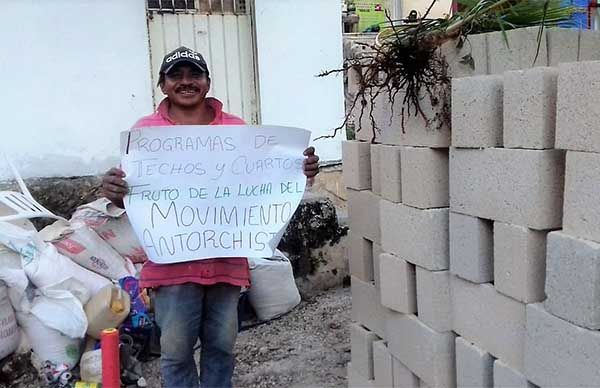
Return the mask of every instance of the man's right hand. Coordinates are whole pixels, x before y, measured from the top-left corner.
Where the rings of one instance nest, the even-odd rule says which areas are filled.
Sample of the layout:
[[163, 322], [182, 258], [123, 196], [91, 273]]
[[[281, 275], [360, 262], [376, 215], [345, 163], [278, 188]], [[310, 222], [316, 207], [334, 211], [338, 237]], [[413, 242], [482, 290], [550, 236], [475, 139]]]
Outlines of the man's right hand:
[[112, 203], [121, 208], [124, 208], [124, 203], [123, 201], [124, 197], [128, 192], [128, 187], [127, 182], [123, 179], [125, 175], [124, 171], [119, 168], [112, 168], [106, 172], [102, 179], [102, 194], [112, 202]]

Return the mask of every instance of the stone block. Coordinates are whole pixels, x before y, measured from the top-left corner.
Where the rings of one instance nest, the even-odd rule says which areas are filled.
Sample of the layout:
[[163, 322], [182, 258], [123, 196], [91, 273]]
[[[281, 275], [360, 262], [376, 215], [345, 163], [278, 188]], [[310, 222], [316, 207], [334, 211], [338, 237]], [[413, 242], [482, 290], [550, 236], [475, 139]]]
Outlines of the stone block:
[[347, 189], [348, 203], [349, 225], [351, 231], [368, 239], [374, 243], [380, 243], [381, 239], [380, 234], [380, 221], [379, 217], [380, 197], [374, 194], [370, 191], [359, 191]]
[[380, 153], [381, 175], [381, 197], [394, 203], [402, 202], [401, 169], [401, 147], [397, 146], [381, 145]]
[[547, 38], [548, 66], [554, 67], [561, 63], [577, 62], [579, 53], [579, 29], [563, 28], [551, 28], [546, 30]]
[[396, 313], [391, 313], [386, 320], [386, 331], [390, 334], [388, 340], [388, 347], [393, 356], [409, 368], [415, 374], [427, 384], [432, 387], [454, 387], [456, 382], [455, 367], [455, 346], [454, 342], [455, 336], [453, 332], [438, 333], [421, 322], [416, 316]]
[[[450, 129], [448, 124], [440, 126], [435, 123], [428, 123], [422, 116], [416, 116], [411, 109], [410, 115], [406, 110], [403, 126], [402, 110], [404, 93], [400, 92], [395, 97], [393, 113], [388, 94], [381, 93], [376, 99], [373, 108], [373, 115], [377, 129], [373, 130], [373, 126], [369, 116], [371, 105], [370, 101], [368, 101], [360, 121], [360, 129], [356, 134], [357, 139], [367, 141], [375, 141], [382, 144], [418, 146], [440, 148], [447, 148], [450, 144]], [[429, 96], [423, 95], [420, 101], [421, 108], [428, 119], [441, 115], [441, 104], [432, 106]], [[360, 119], [360, 106], [358, 106], [355, 116]], [[448, 99], [450, 91], [448, 90]]]
[[364, 282], [352, 275], [351, 280], [352, 308], [352, 320], [359, 323], [378, 335], [381, 338], [386, 338], [385, 333], [385, 319], [389, 311], [380, 304], [380, 297], [373, 283]]
[[[468, 36], [462, 43], [460, 48], [457, 40], [448, 41], [441, 46], [441, 51], [445, 58], [448, 65], [448, 73], [454, 79], [488, 74], [487, 55], [487, 43], [485, 34], [474, 34]], [[472, 67], [462, 59], [466, 56], [472, 56], [474, 67]]]
[[449, 218], [450, 254], [450, 272], [465, 279], [475, 283], [482, 283], [493, 282], [494, 278], [493, 245], [493, 223], [490, 221], [457, 213], [450, 212]]
[[545, 387], [595, 387], [600, 386], [600, 332], [581, 328], [550, 314], [539, 304], [529, 304], [527, 308], [527, 333], [525, 347], [525, 370], [524, 375], [534, 384]]
[[588, 30], [581, 30], [580, 33], [579, 52], [578, 61], [596, 61], [600, 60], [600, 31]]
[[476, 387], [487, 387], [491, 388], [493, 384], [493, 364], [494, 360], [490, 354], [461, 337], [456, 337], [456, 363], [457, 387], [471, 388]]
[[374, 388], [375, 384], [374, 380], [369, 380], [363, 376], [359, 373], [350, 361], [347, 365], [347, 370], [348, 388]]
[[392, 356], [393, 368], [393, 388], [419, 388], [419, 378], [409, 369], [396, 358]]
[[600, 152], [600, 135], [598, 131], [598, 118], [600, 114], [600, 104], [596, 103], [600, 100], [600, 61], [583, 62], [563, 64], [559, 65], [557, 106], [556, 148], [579, 151]]
[[525, 226], [538, 230], [557, 228], [562, 225], [562, 210], [564, 179], [564, 152], [559, 150], [529, 150], [491, 148], [482, 150], [468, 149], [450, 149], [450, 206], [452, 211], [487, 219]]
[[375, 194], [380, 196], [381, 194], [381, 160], [381, 149], [383, 146], [379, 144], [371, 144], [370, 156], [371, 158], [370, 166], [371, 170], [371, 191]]
[[546, 67], [538, 67], [533, 69], [505, 72], [504, 77], [504, 85], [503, 142], [505, 148], [549, 149], [554, 147], [556, 127], [556, 109], [558, 69]]
[[566, 167], [563, 230], [568, 234], [590, 240], [600, 242], [600, 197], [597, 190], [600, 186], [600, 154], [568, 151], [567, 156]]
[[600, 244], [572, 237], [562, 232], [552, 232], [548, 234], [547, 255], [546, 296], [545, 307], [549, 312], [574, 324], [592, 329], [600, 329], [600, 268]]
[[440, 332], [444, 332], [452, 330], [452, 309], [450, 287], [450, 271], [430, 271], [420, 267], [416, 267], [417, 301], [417, 309], [419, 318], [422, 322], [436, 331]]
[[393, 387], [393, 365], [392, 356], [387, 347], [385, 341], [382, 340], [373, 342], [374, 380], [374, 386], [380, 388], [386, 388]]
[[382, 248], [386, 251], [404, 259], [413, 264], [418, 265], [430, 270], [441, 270], [448, 269], [449, 256], [448, 237], [448, 209], [435, 209], [423, 210], [404, 205], [382, 200], [381, 209]]
[[497, 292], [491, 284], [475, 284], [452, 275], [451, 280], [453, 328], [456, 333], [468, 340], [479, 345], [495, 357], [501, 359], [513, 368], [523, 371], [523, 348], [525, 333], [525, 305]]
[[521, 373], [510, 367], [499, 360], [495, 360], [493, 367], [493, 380], [494, 388], [535, 388], [535, 386], [527, 380], [527, 378]]
[[499, 75], [486, 75], [456, 79], [452, 79], [452, 146], [469, 148], [494, 147], [502, 145], [503, 115], [503, 77]]
[[547, 232], [537, 231], [519, 226], [496, 222], [494, 226], [494, 286], [500, 292], [524, 303], [529, 303], [541, 301], [545, 298], [544, 288], [546, 272], [546, 238]]
[[348, 254], [350, 274], [366, 282], [370, 282], [374, 281], [374, 268], [373, 243], [356, 233], [349, 231], [348, 248]]
[[507, 42], [502, 31], [493, 32], [486, 34], [487, 38], [488, 52], [488, 66], [489, 74], [501, 74], [509, 70], [516, 70], [525, 69], [538, 66], [548, 66], [548, 61], [546, 37], [546, 31], [543, 31], [540, 44], [538, 44], [538, 37], [540, 29], [538, 26], [506, 31]]
[[445, 207], [449, 206], [449, 181], [448, 150], [419, 147], [403, 147], [401, 153], [401, 160], [402, 170], [401, 174], [402, 188], [402, 202], [407, 205], [423, 209]]
[[371, 144], [359, 141], [342, 141], [342, 148], [343, 170], [343, 177], [346, 187], [358, 190], [371, 189], [371, 157], [370, 152]]
[[379, 340], [376, 334], [360, 325], [359, 323], [350, 323], [351, 351], [352, 363], [357, 373], [369, 380], [374, 380], [373, 342]]
[[384, 253], [379, 256], [381, 305], [397, 312], [405, 313], [409, 314], [417, 312], [416, 290], [415, 277], [415, 266], [398, 257], [388, 253]]
[[373, 250], [372, 250], [374, 269], [374, 278], [373, 280], [378, 293], [380, 296], [381, 286], [380, 255], [384, 253], [380, 244], [373, 244]]

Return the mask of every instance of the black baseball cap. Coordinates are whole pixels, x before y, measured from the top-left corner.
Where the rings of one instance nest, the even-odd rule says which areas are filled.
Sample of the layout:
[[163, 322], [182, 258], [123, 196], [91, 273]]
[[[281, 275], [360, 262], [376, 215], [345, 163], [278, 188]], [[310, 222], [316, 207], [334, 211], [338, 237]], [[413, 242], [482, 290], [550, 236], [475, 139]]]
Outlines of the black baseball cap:
[[209, 72], [207, 64], [202, 55], [186, 47], [182, 46], [165, 55], [162, 62], [159, 73], [162, 74], [166, 74], [176, 65], [183, 62], [189, 63], [196, 66], [200, 70], [205, 73], [209, 77]]

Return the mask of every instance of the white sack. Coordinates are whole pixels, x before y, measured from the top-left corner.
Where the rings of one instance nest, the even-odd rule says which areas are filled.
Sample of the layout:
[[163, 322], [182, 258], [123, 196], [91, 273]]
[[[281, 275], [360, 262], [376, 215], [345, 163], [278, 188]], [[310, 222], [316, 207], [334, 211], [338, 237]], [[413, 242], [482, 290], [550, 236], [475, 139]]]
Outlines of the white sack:
[[142, 263], [148, 260], [145, 252], [134, 231], [124, 210], [114, 205], [106, 198], [101, 198], [93, 202], [78, 207], [71, 219], [72, 224], [82, 223], [88, 226], [92, 229], [116, 251], [122, 256], [128, 259], [133, 263]]
[[18, 348], [21, 339], [20, 330], [17, 324], [15, 313], [12, 307], [8, 297], [7, 287], [4, 285], [0, 285], [0, 360], [11, 354]]
[[136, 271], [133, 265], [129, 259], [123, 257], [86, 225], [80, 223], [75, 225], [71, 225], [63, 221], [57, 221], [53, 224], [48, 226], [39, 232], [45, 242], [51, 242], [61, 254], [65, 255], [78, 264], [87, 269], [110, 279], [117, 280], [129, 276], [134, 276]]
[[0, 222], [0, 242], [20, 254], [23, 269], [31, 282], [38, 288], [44, 288], [63, 289], [69, 291], [84, 303], [106, 285], [111, 284], [109, 280], [82, 267], [75, 263], [70, 259], [58, 253], [57, 249], [51, 244], [44, 242], [37, 232], [24, 230], [6, 222]]
[[49, 328], [54, 329], [71, 338], [84, 338], [88, 325], [87, 317], [80, 301], [68, 291], [48, 289], [37, 290], [37, 294], [32, 303], [29, 311], [39, 319], [43, 324]]
[[[36, 359], [42, 363], [48, 360], [56, 365], [66, 364], [71, 369], [76, 365], [80, 358], [83, 339], [79, 338], [71, 338], [57, 331], [46, 326], [33, 314], [21, 312], [16, 313], [18, 322], [28, 338], [32, 349], [36, 357], [32, 357], [32, 361]], [[35, 368], [40, 369], [42, 365], [38, 363]]]
[[29, 281], [22, 267], [21, 259], [20, 255], [0, 243], [0, 281], [3, 281], [7, 285], [9, 289], [8, 293], [10, 301], [14, 309], [18, 309], [21, 304], [27, 288]]
[[292, 267], [290, 261], [277, 249], [274, 257], [269, 259], [259, 258], [255, 258], [249, 259], [251, 282], [252, 285], [249, 291], [249, 300], [260, 320], [269, 320], [281, 315], [290, 311], [300, 303], [301, 298], [294, 279]]

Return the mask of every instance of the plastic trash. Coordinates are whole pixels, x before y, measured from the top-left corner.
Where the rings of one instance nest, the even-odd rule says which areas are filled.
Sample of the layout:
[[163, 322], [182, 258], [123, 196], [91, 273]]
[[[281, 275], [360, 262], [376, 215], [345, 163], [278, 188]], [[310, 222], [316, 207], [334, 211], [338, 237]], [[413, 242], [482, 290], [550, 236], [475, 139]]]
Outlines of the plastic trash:
[[101, 349], [94, 350], [88, 351], [83, 354], [80, 361], [80, 373], [81, 379], [87, 382], [96, 383], [102, 383], [102, 356]]
[[110, 328], [116, 328], [129, 316], [131, 301], [128, 293], [124, 291], [119, 287], [114, 285], [109, 285], [100, 290], [85, 306], [85, 310], [88, 321], [88, 327], [87, 334], [96, 339], [100, 339], [102, 330]]

